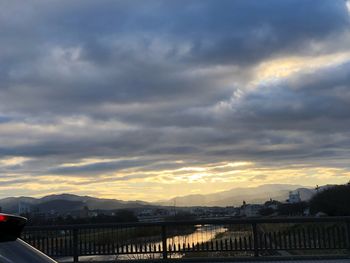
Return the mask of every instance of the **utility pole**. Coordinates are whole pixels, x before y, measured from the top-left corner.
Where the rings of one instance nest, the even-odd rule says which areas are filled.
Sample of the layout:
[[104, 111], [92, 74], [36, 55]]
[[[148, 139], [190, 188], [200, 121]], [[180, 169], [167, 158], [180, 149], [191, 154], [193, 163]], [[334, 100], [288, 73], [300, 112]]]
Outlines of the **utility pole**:
[[174, 198], [174, 216], [176, 219], [176, 198]]

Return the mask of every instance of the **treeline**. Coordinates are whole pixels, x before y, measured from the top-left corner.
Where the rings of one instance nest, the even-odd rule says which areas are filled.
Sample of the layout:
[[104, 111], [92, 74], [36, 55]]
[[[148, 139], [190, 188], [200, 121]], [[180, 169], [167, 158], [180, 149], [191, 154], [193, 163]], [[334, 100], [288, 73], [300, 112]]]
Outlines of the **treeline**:
[[334, 186], [319, 192], [311, 199], [309, 204], [310, 206], [310, 210], [311, 214], [315, 214], [319, 212], [325, 213], [329, 216], [350, 216], [350, 184]]
[[305, 215], [305, 212], [309, 205], [307, 202], [300, 202], [298, 203], [292, 203], [294, 204], [286, 203], [279, 203], [277, 209], [278, 210], [275, 210], [269, 207], [262, 208], [259, 212], [261, 216], [268, 216], [272, 215], [276, 213], [281, 216], [300, 216]]
[[27, 225], [61, 225], [82, 224], [86, 224], [109, 223], [121, 223], [138, 222], [138, 219], [134, 212], [129, 210], [119, 210], [113, 215], [108, 215], [100, 214], [96, 216], [88, 217], [74, 217], [70, 215], [64, 216], [59, 216], [52, 218], [45, 218], [41, 216], [38, 216], [34, 214], [24, 215], [28, 220]]
[[350, 216], [350, 183], [344, 185], [338, 185], [323, 189], [318, 188], [318, 192], [307, 202], [306, 201], [295, 203], [283, 203], [276, 201], [272, 201], [277, 207], [277, 209], [274, 209], [268, 206], [271, 201], [266, 202], [264, 208], [259, 211], [260, 215], [263, 216], [279, 215], [280, 216], [304, 216], [302, 215], [320, 216], [324, 215], [331, 216]]

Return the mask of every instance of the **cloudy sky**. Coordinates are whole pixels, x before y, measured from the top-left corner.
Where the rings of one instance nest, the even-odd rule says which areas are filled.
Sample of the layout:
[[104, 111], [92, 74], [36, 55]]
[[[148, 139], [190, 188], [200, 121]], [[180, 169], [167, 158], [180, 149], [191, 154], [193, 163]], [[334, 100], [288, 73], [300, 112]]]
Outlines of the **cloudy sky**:
[[310, 186], [329, 183], [346, 183], [350, 178], [350, 3], [343, 0], [185, 0], [181, 1], [163, 0], [114, 0], [56, 0], [1, 0], [0, 8], [0, 197], [24, 195], [35, 196], [65, 192], [129, 200], [140, 199], [150, 201], [168, 198], [178, 195], [215, 192], [241, 186], [254, 186], [269, 183], [290, 183]]

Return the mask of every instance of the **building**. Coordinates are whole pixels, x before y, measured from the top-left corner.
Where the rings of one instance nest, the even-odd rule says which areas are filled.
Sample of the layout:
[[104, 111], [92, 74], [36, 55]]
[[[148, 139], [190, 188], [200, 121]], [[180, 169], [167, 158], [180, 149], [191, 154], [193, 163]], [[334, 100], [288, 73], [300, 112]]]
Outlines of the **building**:
[[18, 204], [18, 215], [20, 215], [29, 214], [32, 210], [32, 206], [30, 204], [20, 201]]
[[251, 217], [255, 217], [260, 216], [260, 211], [263, 207], [262, 205], [256, 204], [244, 204], [241, 208], [241, 216]]
[[300, 195], [299, 191], [297, 192], [290, 191], [289, 194], [289, 199], [288, 197], [287, 202], [291, 204], [300, 203], [301, 201]]
[[273, 200], [270, 198], [270, 200], [265, 202], [264, 205], [265, 208], [269, 208], [275, 211], [279, 208], [278, 207], [281, 203], [279, 201]]

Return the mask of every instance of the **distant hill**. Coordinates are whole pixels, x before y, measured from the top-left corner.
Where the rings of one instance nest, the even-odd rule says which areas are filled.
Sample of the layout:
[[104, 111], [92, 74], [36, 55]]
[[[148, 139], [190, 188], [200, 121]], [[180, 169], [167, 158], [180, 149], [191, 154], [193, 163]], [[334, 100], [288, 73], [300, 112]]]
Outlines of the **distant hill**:
[[300, 185], [282, 184], [267, 184], [256, 187], [238, 188], [234, 188], [230, 190], [204, 195], [190, 195], [177, 197], [167, 200], [163, 200], [155, 203], [159, 205], [172, 206], [176, 203], [176, 206], [233, 206], [242, 205], [243, 200], [249, 203], [262, 203], [271, 198], [275, 200], [281, 201], [285, 201], [288, 197], [290, 191], [299, 191], [302, 200], [304, 201], [308, 200], [315, 194], [315, 190], [310, 188], [304, 187]]
[[48, 212], [54, 210], [58, 213], [64, 213], [70, 211], [75, 211], [82, 210], [85, 204], [81, 201], [77, 201], [63, 200], [58, 199], [56, 200], [52, 200], [40, 203], [35, 206], [38, 210], [39, 211], [43, 211]]
[[31, 207], [32, 211], [34, 209], [38, 211], [45, 212], [54, 211], [62, 213], [73, 211], [82, 210], [86, 205], [89, 209], [108, 210], [130, 208], [134, 208], [148, 206], [151, 204], [141, 201], [125, 201], [113, 199], [104, 199], [87, 196], [81, 196], [70, 194], [62, 194], [58, 195], [51, 195], [40, 198], [22, 197], [12, 197], [0, 199], [0, 205], [3, 212], [8, 213], [18, 213], [19, 205]]
[[18, 211], [19, 204], [20, 202], [31, 205], [35, 205], [38, 204], [38, 200], [34, 198], [28, 197], [9, 197], [0, 200], [0, 206], [2, 210], [2, 212], [7, 213], [14, 213]]
[[[299, 185], [283, 184], [268, 184], [256, 187], [240, 188], [234, 188], [229, 190], [206, 195], [192, 195], [182, 196], [157, 202], [151, 203], [140, 201], [125, 201], [114, 199], [106, 199], [87, 196], [83, 196], [68, 194], [51, 195], [40, 198], [24, 197], [11, 197], [0, 199], [0, 206], [5, 213], [17, 213], [19, 208], [19, 204], [30, 207], [41, 212], [46, 212], [55, 211], [59, 213], [64, 213], [81, 210], [86, 206], [92, 210], [108, 210], [132, 208], [139, 208], [153, 206], [173, 206], [173, 205], [185, 207], [192, 206], [236, 206], [241, 205], [244, 199], [248, 203], [263, 203], [271, 198], [280, 201], [285, 201], [288, 197], [289, 191], [299, 191], [302, 201], [308, 200], [316, 193], [315, 189], [304, 187]], [[329, 188], [331, 185], [319, 187], [319, 191]]]

